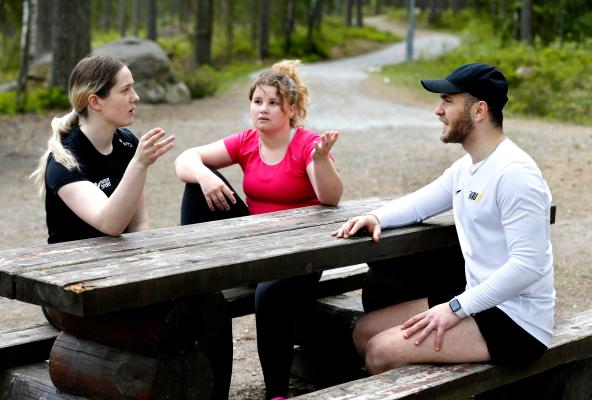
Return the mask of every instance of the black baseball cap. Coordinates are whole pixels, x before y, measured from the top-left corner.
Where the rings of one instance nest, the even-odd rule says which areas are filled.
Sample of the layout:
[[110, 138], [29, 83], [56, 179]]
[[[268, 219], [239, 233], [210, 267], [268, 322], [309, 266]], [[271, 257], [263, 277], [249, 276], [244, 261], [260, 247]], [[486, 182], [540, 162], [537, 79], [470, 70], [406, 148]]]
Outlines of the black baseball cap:
[[505, 77], [501, 72], [491, 65], [480, 63], [471, 63], [460, 66], [449, 75], [442, 79], [422, 80], [421, 83], [426, 90], [436, 93], [448, 93], [452, 94], [465, 92], [470, 94], [480, 100], [487, 102], [489, 106], [501, 110], [507, 102], [508, 83]]

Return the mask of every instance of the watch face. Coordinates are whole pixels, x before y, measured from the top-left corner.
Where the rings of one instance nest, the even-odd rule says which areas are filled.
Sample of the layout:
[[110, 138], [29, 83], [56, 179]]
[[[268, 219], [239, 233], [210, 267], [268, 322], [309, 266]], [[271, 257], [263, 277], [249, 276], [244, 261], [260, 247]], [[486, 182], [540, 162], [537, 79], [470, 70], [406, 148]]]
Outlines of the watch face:
[[457, 298], [450, 300], [449, 305], [450, 307], [453, 312], [456, 312], [461, 309], [461, 306]]

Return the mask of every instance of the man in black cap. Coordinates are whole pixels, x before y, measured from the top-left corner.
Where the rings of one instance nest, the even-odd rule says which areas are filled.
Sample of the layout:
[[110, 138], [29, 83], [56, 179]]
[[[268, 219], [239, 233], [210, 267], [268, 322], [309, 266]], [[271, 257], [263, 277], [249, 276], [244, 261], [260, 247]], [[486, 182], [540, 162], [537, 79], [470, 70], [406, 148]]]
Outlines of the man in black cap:
[[[395, 200], [380, 208], [351, 219], [332, 235], [346, 239], [364, 227], [377, 242], [382, 229], [418, 223], [432, 216], [452, 209], [464, 261], [465, 286], [451, 293], [444, 290], [430, 290], [425, 295], [388, 305], [378, 302], [364, 302], [367, 314], [359, 320], [354, 331], [354, 342], [370, 373], [378, 373], [409, 363], [491, 362], [501, 364], [526, 364], [542, 355], [551, 341], [553, 325], [555, 294], [553, 279], [553, 259], [549, 231], [551, 196], [549, 189], [536, 163], [504, 135], [502, 110], [507, 101], [508, 83], [501, 72], [488, 64], [474, 63], [461, 66], [443, 79], [421, 81], [424, 88], [440, 95], [441, 100], [435, 112], [443, 124], [441, 139], [444, 143], [460, 143], [467, 153], [444, 172], [438, 179], [413, 193]], [[446, 260], [440, 260], [431, 270], [454, 274], [454, 263], [448, 266]], [[411, 284], [420, 289], [430, 280], [421, 277]], [[384, 285], [384, 297], [397, 296]]]

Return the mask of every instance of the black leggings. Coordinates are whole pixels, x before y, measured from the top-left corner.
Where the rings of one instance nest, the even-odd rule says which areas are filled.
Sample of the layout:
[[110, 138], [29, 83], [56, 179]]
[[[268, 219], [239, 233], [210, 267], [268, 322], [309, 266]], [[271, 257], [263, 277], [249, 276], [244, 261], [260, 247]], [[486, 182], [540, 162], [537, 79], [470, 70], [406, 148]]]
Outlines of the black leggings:
[[[229, 200], [230, 210], [216, 211], [211, 211], [208, 207], [207, 202], [199, 184], [186, 184], [182, 200], [181, 211], [181, 225], [198, 223], [244, 216], [249, 215], [247, 205], [237, 196], [235, 196], [237, 202], [233, 205]], [[214, 373], [214, 390], [213, 399], [227, 399], [228, 397], [232, 373], [233, 351], [232, 344], [232, 320], [229, 314], [227, 316], [225, 326], [217, 344], [212, 347], [212, 350], [206, 353]], [[228, 182], [218, 171], [211, 169], [217, 176], [221, 178], [230, 189], [234, 192], [234, 190]]]
[[[287, 395], [293, 355], [294, 341], [294, 326], [298, 317], [306, 312], [312, 305], [314, 289], [320, 278], [321, 273], [303, 275], [258, 283], [256, 290], [255, 310], [256, 318], [258, 354], [260, 359], [266, 387], [266, 398], [270, 398]], [[230, 210], [224, 211], [210, 211], [200, 186], [196, 184], [186, 184], [181, 210], [181, 225], [219, 220], [249, 215], [248, 208], [241, 198], [235, 195], [237, 201], [234, 205], [229, 202]], [[219, 369], [215, 371], [217, 377], [219, 374], [230, 382], [232, 355], [232, 346], [223, 353], [216, 356], [225, 360], [219, 362]], [[234, 190], [222, 174], [215, 170], [210, 168], [234, 192]], [[225, 336], [224, 341], [231, 343]], [[231, 327], [228, 334], [232, 336]]]
[[[249, 215], [248, 208], [241, 198], [235, 194], [236, 203], [232, 204], [228, 199], [230, 210], [221, 210], [211, 211], [208, 207], [207, 202], [199, 184], [189, 184], [185, 186], [181, 207], [181, 225], [199, 223], [232, 218], [245, 216]], [[209, 168], [215, 174], [235, 193], [235, 191], [225, 177], [216, 170]]]
[[312, 294], [321, 276], [320, 272], [258, 283], [256, 291], [255, 305], [258, 352], [266, 388], [266, 399], [282, 396], [287, 396], [289, 385], [295, 340], [294, 333], [296, 322], [301, 320], [311, 308], [314, 298]]

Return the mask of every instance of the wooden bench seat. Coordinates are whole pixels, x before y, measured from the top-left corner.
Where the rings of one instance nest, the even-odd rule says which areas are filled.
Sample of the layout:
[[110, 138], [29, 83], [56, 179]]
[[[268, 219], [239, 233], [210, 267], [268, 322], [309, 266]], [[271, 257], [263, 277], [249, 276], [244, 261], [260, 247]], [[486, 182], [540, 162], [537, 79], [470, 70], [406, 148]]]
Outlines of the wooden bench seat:
[[[328, 297], [355, 290], [361, 288], [366, 273], [368, 269], [367, 264], [359, 264], [350, 266], [324, 271], [314, 297], [319, 299]], [[255, 286], [242, 286], [240, 287], [224, 290], [223, 294], [229, 305], [231, 317], [238, 317], [254, 313], [254, 302]]]
[[[382, 374], [353, 381], [297, 397], [299, 399], [387, 400], [402, 399], [460, 399], [480, 393], [569, 364], [571, 375], [566, 383], [566, 392], [563, 399], [586, 400], [592, 397], [592, 309], [558, 321], [551, 347], [541, 359], [526, 368], [495, 367], [489, 364], [427, 365], [409, 365]], [[50, 381], [46, 362], [12, 368], [5, 372], [0, 380], [0, 398], [8, 399], [11, 390], [35, 396], [47, 396], [46, 398], [70, 400], [82, 398], [57, 392]], [[334, 309], [341, 308], [349, 310], [352, 314], [361, 313], [361, 306], [355, 297], [347, 295], [323, 299], [319, 301]]]
[[[541, 359], [526, 367], [517, 368], [499, 367], [484, 363], [443, 365], [409, 365], [377, 375], [345, 383], [297, 397], [302, 400], [309, 399], [371, 400], [418, 399], [458, 400], [494, 389], [571, 363], [563, 399], [588, 400], [592, 397], [592, 309], [560, 320], [556, 323], [555, 332], [550, 348]], [[351, 298], [344, 304], [344, 308], [351, 308]], [[333, 299], [333, 307], [338, 306]]]
[[14, 399], [18, 398], [31, 399], [72, 400], [83, 400], [84, 398], [59, 392], [55, 387], [50, 379], [47, 362], [43, 361], [38, 363], [26, 365], [9, 369], [0, 375], [0, 399]]
[[10, 367], [26, 364], [47, 359], [49, 355], [51, 348], [59, 332], [48, 323], [38, 323], [24, 328], [16, 329], [9, 329], [0, 331], [0, 371]]

